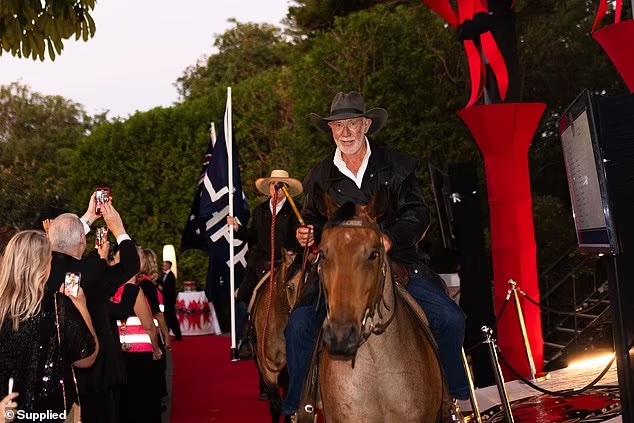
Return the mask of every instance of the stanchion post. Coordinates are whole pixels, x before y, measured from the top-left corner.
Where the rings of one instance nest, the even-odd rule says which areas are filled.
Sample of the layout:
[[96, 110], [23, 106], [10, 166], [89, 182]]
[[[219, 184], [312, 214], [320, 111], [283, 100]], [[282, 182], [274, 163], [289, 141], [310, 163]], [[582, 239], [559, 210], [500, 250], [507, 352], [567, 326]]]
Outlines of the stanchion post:
[[470, 394], [470, 398], [472, 406], [472, 410], [474, 415], [475, 421], [478, 423], [482, 423], [480, 412], [476, 396], [474, 384], [472, 375], [471, 370], [463, 347], [462, 352], [462, 357], [463, 363], [466, 373], [468, 380]]
[[521, 332], [522, 337], [531, 374], [531, 382], [538, 382], [546, 380], [550, 378], [550, 373], [537, 373], [530, 344], [527, 333], [523, 312], [518, 294], [519, 288], [517, 288], [517, 282], [510, 278], [509, 283], [510, 287], [506, 298], [508, 302], [510, 295], [513, 295], [517, 311]]
[[497, 353], [497, 347], [495, 341], [492, 336], [494, 331], [488, 326], [483, 326], [481, 329], [482, 333], [485, 338], [484, 343], [488, 344], [488, 348], [494, 375], [502, 407], [506, 417], [506, 423], [514, 423], [514, 419], [512, 413], [508, 397], [502, 372]]

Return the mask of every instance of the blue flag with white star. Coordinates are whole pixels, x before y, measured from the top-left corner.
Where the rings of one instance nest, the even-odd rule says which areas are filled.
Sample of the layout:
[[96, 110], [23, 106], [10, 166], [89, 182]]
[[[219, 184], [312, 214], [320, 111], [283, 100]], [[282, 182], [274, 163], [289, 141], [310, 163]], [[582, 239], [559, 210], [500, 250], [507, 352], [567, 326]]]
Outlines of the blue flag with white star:
[[[229, 213], [228, 148], [233, 148], [233, 199], [234, 215], [239, 221], [241, 226], [247, 226], [250, 216], [248, 201], [243, 191], [238, 162], [238, 157], [235, 141], [228, 147], [223, 129], [221, 125], [215, 144], [211, 140], [206, 154], [193, 206], [182, 237], [181, 250], [198, 249], [207, 253], [210, 257], [210, 263], [205, 291], [209, 301], [229, 301], [229, 231], [226, 220]], [[235, 279], [239, 284], [243, 278], [248, 248], [247, 242], [234, 238], [234, 265]]]

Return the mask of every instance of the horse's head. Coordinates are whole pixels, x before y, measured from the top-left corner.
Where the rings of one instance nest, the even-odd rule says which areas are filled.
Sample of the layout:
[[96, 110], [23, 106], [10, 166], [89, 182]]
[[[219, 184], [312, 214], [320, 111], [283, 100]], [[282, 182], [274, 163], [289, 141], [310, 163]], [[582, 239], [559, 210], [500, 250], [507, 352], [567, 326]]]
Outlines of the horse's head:
[[320, 245], [320, 253], [319, 270], [328, 305], [328, 315], [323, 327], [324, 342], [332, 355], [345, 356], [354, 356], [361, 342], [367, 327], [367, 318], [371, 319], [382, 295], [387, 268], [386, 255], [381, 234], [376, 220], [383, 215], [388, 205], [388, 190], [383, 186], [365, 207], [349, 202], [340, 207], [329, 197], [323, 193], [323, 211], [329, 220], [323, 231]]

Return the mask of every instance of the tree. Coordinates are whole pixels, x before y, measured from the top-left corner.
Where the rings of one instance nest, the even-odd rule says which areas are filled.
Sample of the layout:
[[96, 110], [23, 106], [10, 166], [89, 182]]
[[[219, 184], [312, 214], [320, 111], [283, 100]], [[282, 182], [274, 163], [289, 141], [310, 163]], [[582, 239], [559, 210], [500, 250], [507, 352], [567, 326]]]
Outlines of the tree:
[[44, 60], [44, 56], [47, 49], [51, 61], [63, 51], [63, 40], [67, 40], [74, 35], [78, 41], [81, 37], [85, 41], [94, 36], [96, 28], [95, 23], [89, 12], [94, 9], [96, 0], [2, 0], [0, 4], [0, 56], [3, 51], [10, 52], [13, 56]]
[[268, 24], [240, 23], [233, 19], [229, 19], [234, 26], [221, 35], [216, 35], [214, 45], [219, 52], [196, 64], [187, 68], [182, 76], [177, 80], [176, 85], [181, 98], [198, 98], [204, 95], [209, 88], [216, 86], [227, 86], [234, 85], [250, 77], [269, 70], [285, 66], [289, 55], [290, 43], [285, 40], [282, 30], [276, 26]]
[[24, 228], [40, 227], [41, 219], [52, 217], [68, 208], [69, 190], [67, 180], [72, 170], [70, 166], [70, 157], [72, 152], [99, 119], [95, 120], [86, 114], [82, 106], [59, 96], [46, 96], [33, 92], [26, 86], [16, 83], [0, 87], [0, 181], [0, 226], [9, 225]]
[[295, 0], [296, 6], [289, 7], [286, 21], [292, 27], [301, 32], [310, 33], [332, 29], [336, 17], [344, 17], [359, 11], [371, 8], [379, 4], [399, 5], [403, 3], [420, 4], [420, 1], [404, 0], [301, 0]]
[[[87, 200], [96, 187], [107, 186], [111, 188], [113, 203], [121, 215], [127, 230], [137, 244], [153, 249], [160, 257], [163, 246], [167, 244], [180, 245], [182, 231], [188, 218], [197, 184], [200, 170], [209, 139], [209, 106], [199, 101], [192, 101], [187, 104], [171, 108], [158, 108], [142, 113], [137, 113], [125, 121], [106, 122], [92, 132], [74, 151], [71, 158], [73, 172], [69, 176], [67, 183], [73, 192], [72, 209], [81, 212], [85, 209]], [[207, 265], [206, 255], [189, 251], [178, 264], [181, 280], [194, 279], [203, 283]], [[104, 225], [101, 220], [97, 225]]]

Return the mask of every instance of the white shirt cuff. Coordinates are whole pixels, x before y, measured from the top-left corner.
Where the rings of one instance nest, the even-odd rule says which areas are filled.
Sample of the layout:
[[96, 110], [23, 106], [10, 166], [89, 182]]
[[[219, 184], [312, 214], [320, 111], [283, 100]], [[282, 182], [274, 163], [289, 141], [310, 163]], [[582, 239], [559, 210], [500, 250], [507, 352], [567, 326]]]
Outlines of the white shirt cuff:
[[81, 221], [84, 228], [84, 230], [85, 234], [91, 233], [89, 232], [91, 231], [90, 227], [87, 222], [84, 218], [80, 218], [80, 222]]
[[118, 245], [119, 244], [123, 241], [127, 240], [131, 240], [131, 239], [127, 233], [126, 233], [119, 235], [116, 240]]

